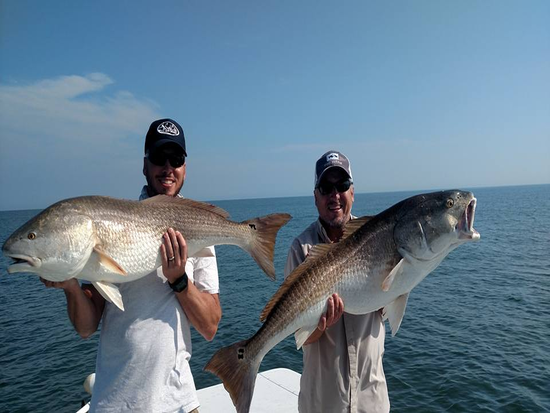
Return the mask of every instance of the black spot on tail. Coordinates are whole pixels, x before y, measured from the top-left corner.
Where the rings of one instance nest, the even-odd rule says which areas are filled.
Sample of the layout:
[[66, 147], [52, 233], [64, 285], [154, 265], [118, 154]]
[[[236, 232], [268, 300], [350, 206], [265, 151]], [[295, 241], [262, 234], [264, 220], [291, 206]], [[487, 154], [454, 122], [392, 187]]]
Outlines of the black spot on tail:
[[249, 225], [253, 230], [257, 230], [256, 225], [254, 224], [249, 224]]

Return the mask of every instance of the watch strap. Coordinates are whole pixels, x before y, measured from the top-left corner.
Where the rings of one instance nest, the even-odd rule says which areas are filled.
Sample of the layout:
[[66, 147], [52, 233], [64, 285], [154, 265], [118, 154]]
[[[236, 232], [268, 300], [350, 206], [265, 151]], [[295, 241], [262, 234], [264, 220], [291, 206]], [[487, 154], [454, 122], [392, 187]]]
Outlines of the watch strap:
[[186, 273], [184, 271], [184, 274], [172, 283], [168, 282], [169, 285], [174, 292], [178, 293], [183, 291], [187, 288], [188, 284], [188, 277]]

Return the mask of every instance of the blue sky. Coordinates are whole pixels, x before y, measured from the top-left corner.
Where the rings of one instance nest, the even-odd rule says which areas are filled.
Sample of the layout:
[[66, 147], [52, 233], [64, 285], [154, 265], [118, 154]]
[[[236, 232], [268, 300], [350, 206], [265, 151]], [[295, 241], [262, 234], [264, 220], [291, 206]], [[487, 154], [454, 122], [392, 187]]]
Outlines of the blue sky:
[[188, 173], [183, 195], [194, 199], [209, 200], [311, 195], [314, 161], [328, 149], [337, 149], [350, 156], [357, 192], [369, 192], [550, 183], [550, 2], [546, 1], [259, 1], [97, 1], [91, 2], [3, 0], [0, 7], [0, 210], [43, 208], [60, 199], [83, 195], [106, 195], [135, 200], [143, 184], [142, 167], [144, 135], [152, 119], [171, 116], [184, 127], [188, 150]]

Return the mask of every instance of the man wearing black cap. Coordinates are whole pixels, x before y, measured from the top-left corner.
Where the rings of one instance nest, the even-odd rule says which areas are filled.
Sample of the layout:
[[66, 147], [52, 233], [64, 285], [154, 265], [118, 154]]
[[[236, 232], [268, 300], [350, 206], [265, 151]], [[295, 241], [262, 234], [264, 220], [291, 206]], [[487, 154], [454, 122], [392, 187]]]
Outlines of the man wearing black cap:
[[[184, 135], [182, 129], [176, 122], [169, 119], [161, 119], [152, 123], [146, 136], [144, 165], [143, 172], [147, 180], [147, 184], [144, 188], [147, 192], [147, 196], [153, 196], [159, 194], [174, 196], [178, 195], [183, 185], [186, 171], [185, 159], [187, 155]], [[169, 165], [170, 167], [164, 168]]]
[[[333, 294], [328, 300], [326, 314], [321, 317], [318, 327], [306, 341], [303, 347], [303, 372], [301, 377], [298, 407], [301, 413], [329, 412], [333, 413], [388, 412], [390, 405], [382, 362], [384, 350], [385, 327], [380, 313], [376, 312], [364, 315], [353, 315], [344, 312], [345, 304], [338, 294]], [[294, 240], [289, 251], [285, 268], [285, 278], [304, 261], [310, 250], [315, 244], [337, 242], [342, 238], [345, 225], [352, 218], [351, 210], [354, 199], [353, 179], [349, 159], [339, 151], [328, 151], [316, 163], [314, 185], [315, 204], [320, 217]]]
[[[114, 305], [103, 298], [91, 284], [83, 284], [81, 288], [75, 279], [59, 283], [44, 282], [48, 286], [63, 288], [67, 298], [69, 316], [77, 332], [83, 337], [88, 337], [96, 331], [101, 320], [102, 325], [96, 365], [96, 376], [90, 408], [91, 412], [195, 412], [199, 404], [189, 362], [191, 355], [190, 324], [207, 340], [213, 340], [221, 315], [216, 257], [213, 247], [203, 250], [200, 257], [187, 257], [187, 246], [181, 234], [170, 228], [164, 235], [161, 250], [162, 266], [147, 276], [132, 282], [120, 284], [119, 289], [124, 300], [125, 311], [121, 311]], [[178, 197], [186, 176], [186, 148], [183, 130], [178, 123], [170, 119], [161, 119], [152, 123], [146, 135], [143, 171], [147, 181], [142, 190], [140, 200], [160, 194]]]

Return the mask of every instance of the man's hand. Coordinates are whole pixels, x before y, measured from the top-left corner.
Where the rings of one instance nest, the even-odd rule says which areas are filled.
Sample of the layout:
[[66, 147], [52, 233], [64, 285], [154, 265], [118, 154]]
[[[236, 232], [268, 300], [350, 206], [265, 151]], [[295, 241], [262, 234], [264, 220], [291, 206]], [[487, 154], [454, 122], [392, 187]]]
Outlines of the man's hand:
[[317, 341], [321, 338], [327, 328], [335, 324], [341, 317], [344, 311], [344, 304], [342, 299], [338, 296], [339, 295], [335, 293], [327, 299], [327, 312], [321, 316], [317, 328], [305, 342], [304, 345], [308, 345]]
[[327, 310], [326, 314], [322, 315], [319, 321], [318, 326], [319, 331], [325, 331], [329, 327], [335, 324], [341, 317], [344, 311], [344, 305], [343, 300], [335, 293], [327, 299]]
[[184, 274], [185, 270], [185, 266], [187, 259], [187, 244], [181, 233], [170, 228], [169, 228], [163, 236], [164, 243], [161, 245], [160, 249], [162, 265], [162, 270], [164, 275], [170, 283], [174, 282]]
[[[44, 284], [46, 288], [62, 289], [68, 292], [80, 290], [80, 285], [77, 279], [73, 278], [63, 281], [59, 282], [55, 282], [44, 279], [45, 278], [40, 277], [40, 281]], [[93, 293], [89, 290], [84, 290], [84, 292], [90, 299]]]

